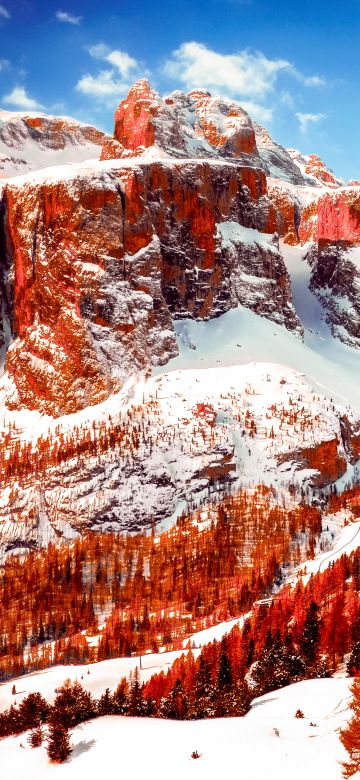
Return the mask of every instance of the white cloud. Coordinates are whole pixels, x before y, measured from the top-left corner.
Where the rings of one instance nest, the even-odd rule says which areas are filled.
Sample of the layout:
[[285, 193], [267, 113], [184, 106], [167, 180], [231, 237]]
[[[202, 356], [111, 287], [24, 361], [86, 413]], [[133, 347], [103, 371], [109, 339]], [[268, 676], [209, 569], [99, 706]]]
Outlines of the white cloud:
[[8, 60], [4, 59], [0, 59], [0, 71], [8, 67], [10, 63], [9, 62]]
[[92, 57], [109, 63], [118, 70], [122, 78], [129, 78], [131, 71], [137, 68], [139, 64], [137, 60], [130, 56], [128, 53], [121, 50], [111, 50], [105, 43], [100, 43], [93, 46], [89, 47], [88, 51]]
[[297, 112], [296, 115], [300, 125], [300, 132], [306, 133], [308, 129], [309, 125], [316, 124], [322, 120], [326, 118], [326, 114], [320, 113], [315, 114], [313, 113], [305, 113]]
[[119, 50], [115, 50], [110, 52], [106, 58], [107, 61], [117, 68], [122, 77], [126, 78], [130, 75], [131, 71], [135, 69], [138, 65], [137, 61], [131, 57], [125, 52]]
[[118, 97], [122, 94], [130, 87], [130, 83], [117, 79], [114, 75], [114, 71], [110, 70], [102, 70], [95, 76], [88, 74], [82, 77], [78, 82], [76, 86], [76, 89], [83, 94], [92, 96], [105, 102], [108, 102], [108, 98], [114, 98]]
[[1, 3], [0, 6], [0, 17], [2, 17], [6, 19], [8, 19], [10, 18], [10, 14], [6, 8]]
[[93, 59], [105, 62], [113, 67], [101, 70], [96, 75], [86, 74], [79, 80], [76, 86], [77, 91], [93, 97], [100, 102], [110, 106], [125, 93], [129, 90], [132, 81], [139, 77], [140, 73], [140, 65], [138, 61], [132, 57], [126, 52], [119, 50], [111, 50], [105, 43], [100, 43], [89, 47], [88, 52]]
[[25, 88], [20, 86], [15, 86], [11, 92], [3, 97], [3, 101], [6, 105], [10, 105], [20, 109], [29, 110], [38, 110], [44, 107], [34, 99], [29, 96], [26, 92]]
[[63, 23], [66, 23], [74, 25], [78, 25], [81, 23], [82, 17], [80, 16], [76, 16], [70, 13], [58, 10], [55, 15], [57, 20]]
[[[305, 76], [295, 68], [293, 64], [284, 59], [269, 59], [262, 52], [245, 50], [231, 54], [221, 54], [196, 41], [184, 43], [174, 52], [164, 65], [164, 74], [182, 82], [187, 90], [201, 87], [206, 88], [213, 93], [219, 93], [239, 100], [242, 106], [257, 120], [265, 123], [271, 121], [275, 109], [267, 104], [281, 74], [294, 78], [305, 86], [322, 86], [326, 81], [320, 76]], [[291, 108], [292, 100], [289, 92], [283, 92], [279, 102]]]
[[262, 98], [272, 91], [279, 73], [291, 70], [292, 66], [288, 61], [280, 59], [272, 60], [267, 58], [260, 52], [252, 52], [244, 50], [236, 54], [223, 55], [208, 48], [204, 45], [195, 41], [182, 44], [172, 55], [171, 59], [166, 62], [164, 68], [166, 75], [176, 78], [183, 82], [188, 89], [199, 87], [207, 88], [211, 91], [217, 90], [235, 96], [244, 96]]
[[315, 75], [314, 76], [306, 77], [301, 76], [301, 81], [307, 86], [323, 86], [327, 83], [325, 79], [326, 78]]

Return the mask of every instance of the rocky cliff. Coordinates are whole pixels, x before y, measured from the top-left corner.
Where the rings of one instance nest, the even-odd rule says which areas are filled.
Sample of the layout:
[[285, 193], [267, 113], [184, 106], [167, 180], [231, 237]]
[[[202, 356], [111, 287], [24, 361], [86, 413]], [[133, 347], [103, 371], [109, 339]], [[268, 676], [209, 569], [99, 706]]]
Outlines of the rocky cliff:
[[59, 415], [96, 403], [120, 388], [131, 375], [152, 365], [166, 362], [177, 350], [171, 319], [188, 316], [202, 319], [217, 316], [239, 302], [300, 333], [302, 329], [292, 306], [289, 278], [276, 243], [268, 232], [277, 215], [267, 196], [264, 171], [236, 162], [213, 163], [209, 160], [145, 161], [136, 159], [47, 172], [15, 180], [4, 187], [2, 199], [3, 229], [3, 264], [6, 269], [6, 301], [10, 301], [13, 340], [6, 355], [6, 368], [15, 392], [9, 402]]

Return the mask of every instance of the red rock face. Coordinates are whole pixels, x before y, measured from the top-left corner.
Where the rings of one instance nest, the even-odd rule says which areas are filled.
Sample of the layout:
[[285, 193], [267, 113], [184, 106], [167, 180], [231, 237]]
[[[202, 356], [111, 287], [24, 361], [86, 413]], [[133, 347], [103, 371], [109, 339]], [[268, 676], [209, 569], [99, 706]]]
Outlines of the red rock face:
[[[8, 352], [6, 368], [16, 387], [13, 404], [21, 404], [57, 415], [99, 402], [120, 387], [130, 375], [155, 363], [165, 363], [177, 350], [172, 325], [172, 316], [206, 318], [218, 315], [240, 302], [295, 329], [299, 324], [289, 304], [290, 286], [282, 260], [275, 247], [269, 252], [256, 246], [227, 250], [220, 242], [217, 225], [225, 221], [267, 232], [274, 221], [274, 208], [265, 196], [266, 184], [263, 170], [231, 163], [214, 164], [210, 161], [134, 163], [116, 166], [111, 173], [100, 169], [68, 179], [48, 180], [44, 177], [21, 186], [8, 185], [5, 193], [6, 231], [14, 262], [13, 327], [16, 338]], [[259, 277], [256, 296], [232, 282], [233, 274], [238, 277], [240, 270]]]
[[296, 233], [295, 226], [295, 206], [294, 199], [291, 194], [279, 184], [272, 182], [268, 184], [268, 194], [274, 207], [274, 222], [271, 226], [272, 230], [277, 232], [288, 245], [295, 245], [299, 243], [299, 237]]
[[161, 257], [159, 244], [150, 240], [143, 257], [133, 259], [131, 268], [126, 272], [124, 259], [122, 199], [115, 176], [101, 173], [97, 176], [27, 186], [23, 188], [8, 187], [6, 193], [6, 223], [9, 240], [13, 248], [14, 272], [13, 328], [16, 338], [7, 354], [6, 368], [17, 389], [13, 404], [21, 404], [57, 415], [97, 403], [119, 388], [131, 373], [148, 365], [151, 360], [160, 361], [176, 353], [175, 339], [171, 332], [171, 318], [161, 292]]
[[305, 166], [305, 173], [313, 176], [324, 184], [332, 186], [338, 186], [338, 180], [333, 173], [333, 172], [328, 169], [320, 158], [316, 154], [311, 154], [308, 159]]
[[154, 118], [161, 110], [158, 95], [144, 79], [136, 83], [127, 96], [120, 104], [115, 113], [114, 139], [127, 149], [135, 150], [139, 147], [148, 147], [153, 145], [155, 140]]
[[[304, 448], [294, 453], [294, 458], [298, 463], [300, 468], [313, 469], [319, 472], [310, 480], [313, 487], [322, 487], [335, 481], [345, 473], [347, 465], [345, 457], [339, 451], [339, 440], [335, 438], [327, 441], [320, 442], [312, 447]], [[280, 459], [280, 462], [285, 462], [285, 457]], [[288, 453], [286, 458], [289, 459]]]
[[114, 138], [119, 146], [106, 143], [101, 154], [102, 159], [123, 156], [122, 149], [140, 153], [145, 148], [155, 145], [168, 152], [171, 156], [194, 157], [207, 157], [216, 156], [237, 158], [245, 154], [252, 155], [259, 165], [259, 157], [256, 146], [254, 129], [250, 117], [240, 106], [228, 100], [213, 97], [204, 90], [195, 90], [186, 95], [177, 91], [163, 100], [150, 86], [146, 80], [140, 80], [132, 87], [126, 99], [121, 102], [115, 114]]
[[356, 244], [360, 244], [360, 189], [350, 189], [348, 190], [326, 194], [321, 197], [318, 204], [318, 228], [317, 237], [319, 241], [342, 241]]

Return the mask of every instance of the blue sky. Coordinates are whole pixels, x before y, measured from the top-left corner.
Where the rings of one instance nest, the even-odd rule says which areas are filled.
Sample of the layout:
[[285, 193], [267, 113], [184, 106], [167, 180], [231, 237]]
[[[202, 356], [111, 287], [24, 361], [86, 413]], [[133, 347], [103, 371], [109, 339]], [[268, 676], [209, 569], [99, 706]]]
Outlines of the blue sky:
[[9, 109], [39, 110], [71, 115], [112, 132], [114, 108], [134, 81], [144, 74], [161, 93], [201, 86], [236, 99], [284, 145], [298, 148], [307, 153], [316, 152], [341, 176], [360, 179], [360, 147], [356, 133], [360, 117], [359, 66], [360, 0], [302, 0], [296, 3], [286, 0], [183, 0], [179, 3], [168, 0], [59, 0], [0, 0], [0, 106]]

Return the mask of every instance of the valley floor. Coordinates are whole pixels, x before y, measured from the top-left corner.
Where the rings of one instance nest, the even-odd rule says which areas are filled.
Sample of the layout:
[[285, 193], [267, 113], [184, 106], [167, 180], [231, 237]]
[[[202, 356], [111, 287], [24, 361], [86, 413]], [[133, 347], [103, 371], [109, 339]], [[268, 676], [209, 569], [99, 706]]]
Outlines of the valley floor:
[[[49, 765], [44, 746], [32, 750], [28, 747], [25, 734], [0, 740], [0, 766], [16, 780], [25, 777], [29, 780], [45, 780], [55, 778], [98, 780], [98, 776], [155, 780], [166, 777], [176, 780], [191, 778], [211, 780], [222, 777], [237, 777], [249, 780], [278, 780], [282, 775], [295, 780], [341, 780], [341, 763], [346, 757], [337, 732], [347, 719], [350, 679], [338, 678], [304, 681], [256, 699], [249, 713], [243, 718], [235, 718], [185, 722], [108, 716], [79, 725], [71, 733], [72, 754], [63, 765]], [[295, 719], [295, 712], [299, 708], [304, 712], [304, 719]], [[202, 755], [196, 760], [191, 758], [192, 751], [197, 751]]]

